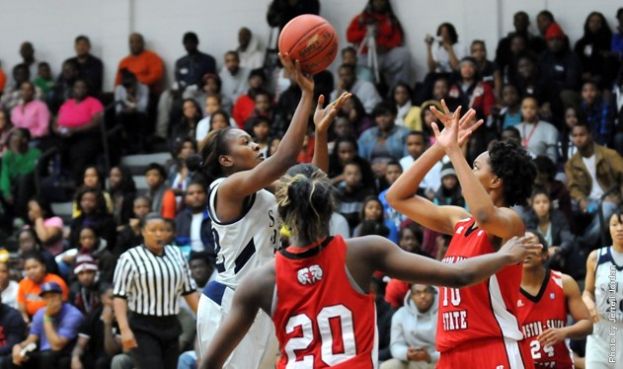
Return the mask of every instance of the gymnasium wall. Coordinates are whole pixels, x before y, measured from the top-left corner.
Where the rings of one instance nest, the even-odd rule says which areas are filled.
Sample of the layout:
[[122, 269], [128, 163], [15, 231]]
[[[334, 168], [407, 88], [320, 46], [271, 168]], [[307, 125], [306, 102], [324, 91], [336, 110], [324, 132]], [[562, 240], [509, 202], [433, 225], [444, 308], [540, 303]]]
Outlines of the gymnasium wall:
[[[245, 24], [266, 43], [270, 30], [264, 18], [270, 0], [56, 0], [52, 1], [32, 0], [2, 0], [0, 11], [0, 61], [7, 74], [19, 60], [18, 50], [21, 41], [28, 40], [34, 43], [37, 60], [50, 62], [55, 76], [60, 70], [62, 61], [73, 54], [73, 38], [79, 34], [86, 34], [91, 38], [94, 54], [103, 59], [105, 66], [105, 89], [110, 91], [116, 64], [128, 52], [127, 35], [135, 30], [145, 36], [147, 47], [153, 49], [164, 58], [170, 80], [174, 60], [185, 53], [180, 41], [183, 33], [189, 30], [197, 32], [201, 41], [200, 48], [216, 57], [221, 62], [223, 53], [237, 45], [237, 30]], [[461, 41], [467, 43], [476, 38], [485, 39], [491, 56], [499, 38], [512, 30], [512, 14], [521, 8], [530, 14], [535, 33], [535, 14], [544, 8], [552, 11], [573, 42], [581, 36], [585, 18], [590, 11], [599, 10], [605, 14], [612, 28], [616, 26], [615, 17], [616, 9], [623, 5], [620, 1], [612, 0], [587, 1], [583, 0], [536, 0], [524, 1], [502, 0], [390, 0], [406, 32], [406, 41], [413, 57], [413, 66], [419, 80], [426, 72], [426, 51], [423, 39], [427, 33], [434, 33], [439, 23], [449, 21], [456, 26]], [[341, 46], [345, 45], [345, 30], [352, 17], [362, 10], [368, 0], [321, 0], [321, 14], [335, 26], [341, 38]]]

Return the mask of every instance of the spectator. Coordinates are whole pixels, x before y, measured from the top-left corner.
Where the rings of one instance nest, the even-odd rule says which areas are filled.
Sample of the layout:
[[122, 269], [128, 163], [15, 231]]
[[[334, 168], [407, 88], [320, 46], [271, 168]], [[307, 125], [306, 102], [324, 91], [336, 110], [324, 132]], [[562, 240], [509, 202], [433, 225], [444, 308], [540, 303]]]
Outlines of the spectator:
[[74, 84], [79, 78], [80, 73], [78, 64], [75, 60], [68, 59], [63, 63], [62, 70], [55, 84], [54, 88], [50, 94], [47, 101], [49, 108], [53, 113], [57, 113], [61, 105], [67, 100], [73, 97], [73, 88]]
[[394, 223], [394, 222], [389, 219], [385, 219], [383, 208], [383, 205], [379, 199], [375, 196], [370, 196], [365, 199], [359, 216], [361, 221], [355, 228], [353, 231], [353, 237], [359, 237], [363, 236], [363, 226], [365, 222], [374, 222], [387, 228], [388, 234], [386, 237], [394, 242], [398, 242], [398, 235], [397, 228]]
[[189, 168], [186, 162], [187, 160], [197, 153], [197, 146], [195, 142], [192, 138], [186, 138], [176, 141], [175, 144], [173, 154], [174, 159], [168, 169], [168, 181], [171, 185], [172, 190], [176, 196], [176, 202], [177, 208], [181, 208], [183, 204], [183, 196], [193, 178], [195, 173]]
[[573, 127], [580, 120], [587, 121], [580, 113], [578, 108], [574, 107], [566, 107], [565, 112], [564, 119], [565, 123], [562, 128], [560, 132], [559, 143], [559, 162], [563, 164], [577, 152], [577, 148], [574, 146], [571, 133]]
[[[9, 271], [10, 273], [9, 267], [6, 262], [0, 262], [0, 301], [2, 305], [0, 305], [0, 316], [2, 316], [2, 312], [4, 305], [14, 309], [18, 308], [17, 300], [18, 288], [18, 283], [10, 279]], [[0, 344], [0, 356], [4, 355]], [[2, 321], [1, 317], [0, 321]]]
[[540, 104], [549, 104], [557, 98], [550, 83], [549, 79], [540, 73], [538, 66], [534, 57], [528, 54], [523, 54], [518, 57], [517, 66], [516, 65], [517, 73], [511, 83], [517, 86], [520, 96], [525, 97], [530, 96], [535, 97]]
[[229, 51], [225, 53], [224, 60], [224, 66], [219, 73], [219, 77], [222, 83], [221, 90], [221, 94], [230, 101], [236, 101], [236, 99], [248, 89], [247, 81], [250, 73], [250, 69], [240, 66], [240, 61], [238, 53], [235, 51]]
[[136, 75], [127, 69], [123, 69], [119, 72], [120, 78], [120, 84], [116, 86], [114, 94], [117, 117], [127, 136], [127, 144], [131, 152], [143, 152], [145, 139], [148, 134], [148, 108], [150, 95], [148, 86], [139, 82]]
[[369, 129], [362, 134], [358, 140], [359, 150], [359, 154], [363, 159], [371, 160], [376, 157], [388, 156], [397, 159], [403, 157], [406, 137], [409, 131], [405, 127], [395, 126], [396, 113], [396, 109], [394, 105], [384, 103], [380, 103], [375, 108], [373, 114], [376, 126]]
[[169, 141], [172, 144], [181, 139], [194, 139], [196, 135], [198, 124], [202, 118], [200, 107], [195, 100], [190, 98], [188, 99], [184, 99], [182, 105], [182, 118], [175, 124], [174, 124], [171, 130]]
[[264, 63], [264, 54], [258, 38], [252, 33], [250, 29], [246, 27], [241, 27], [238, 33], [238, 41], [239, 45], [236, 50], [240, 58], [240, 66], [251, 70], [261, 68]]
[[17, 232], [18, 247], [18, 252], [20, 269], [24, 269], [25, 257], [33, 253], [38, 253], [44, 261], [44, 264], [47, 272], [53, 274], [58, 274], [58, 267], [52, 254], [48, 251], [41, 247], [34, 229], [28, 226], [25, 226]]
[[74, 45], [74, 49], [76, 53], [75, 57], [69, 59], [77, 64], [79, 73], [79, 77], [85, 80], [89, 86], [90, 90], [95, 96], [99, 96], [102, 92], [103, 70], [103, 64], [101, 60], [90, 53], [91, 49], [90, 39], [84, 35], [80, 35], [75, 38]]
[[251, 70], [248, 79], [248, 84], [249, 88], [245, 94], [239, 96], [234, 103], [232, 110], [232, 116], [240, 128], [244, 127], [245, 122], [253, 112], [255, 108], [255, 101], [256, 94], [263, 90], [266, 83], [266, 77], [262, 69]]
[[374, 188], [366, 187], [362, 175], [362, 168], [357, 162], [352, 161], [345, 164], [343, 174], [344, 180], [338, 184], [336, 197], [338, 205], [336, 210], [347, 219], [350, 229], [354, 229], [361, 220], [360, 217], [366, 197], [374, 195]]
[[198, 287], [202, 288], [207, 285], [210, 280], [212, 279], [214, 271], [215, 271], [213, 255], [210, 255], [204, 252], [204, 253], [191, 252], [189, 256], [189, 260], [188, 262], [191, 275]]
[[590, 216], [592, 220], [580, 239], [581, 245], [587, 250], [591, 250], [598, 245], [601, 235], [600, 219], [599, 211], [605, 219], [609, 219], [621, 201], [621, 190], [623, 182], [623, 158], [615, 151], [594, 143], [589, 127], [583, 122], [579, 122], [573, 127], [572, 134], [573, 140], [578, 151], [565, 165], [565, 173], [567, 177], [569, 192], [579, 211]]
[[518, 124], [522, 122], [521, 111], [521, 102], [518, 89], [512, 84], [507, 84], [502, 89], [501, 108], [493, 107], [492, 111], [487, 123], [487, 126], [494, 128], [499, 134], [504, 129]]
[[495, 102], [495, 97], [492, 89], [490, 85], [482, 81], [477, 69], [477, 61], [471, 57], [466, 57], [460, 60], [459, 71], [459, 75], [457, 83], [450, 87], [448, 94], [451, 98], [457, 99], [459, 104], [463, 107], [463, 112], [471, 108], [475, 110], [480, 118], [486, 118], [490, 114]]
[[30, 137], [29, 131], [25, 129], [14, 129], [9, 137], [9, 148], [2, 158], [2, 164], [0, 174], [0, 190], [5, 201], [13, 206], [16, 212], [16, 215], [23, 219], [27, 219], [26, 209], [28, 201], [35, 191], [34, 174], [38, 160], [41, 155], [40, 149], [29, 147]]
[[176, 244], [179, 246], [185, 246], [189, 248], [188, 252], [202, 252], [206, 251], [214, 253], [214, 243], [211, 230], [211, 223], [208, 212], [207, 206], [208, 202], [206, 188], [202, 181], [193, 181], [189, 185], [184, 196], [184, 209], [177, 215], [175, 220], [176, 230]]
[[435, 343], [437, 316], [437, 290], [432, 286], [420, 284], [414, 284], [405, 298], [405, 306], [401, 307], [392, 317], [391, 334], [391, 352], [393, 359], [385, 362], [381, 365], [381, 369], [433, 369], [439, 358], [439, 354], [435, 349]]
[[617, 28], [617, 32], [613, 34], [612, 38], [611, 47], [611, 51], [614, 55], [613, 56], [619, 61], [623, 60], [623, 8], [619, 8], [617, 11], [616, 16], [618, 24]]
[[121, 71], [126, 69], [134, 74], [139, 82], [149, 87], [151, 93], [158, 93], [160, 89], [160, 85], [161, 81], [164, 76], [164, 65], [159, 55], [149, 50], [145, 49], [144, 39], [142, 35], [138, 33], [132, 33], [129, 37], [129, 44], [130, 54], [121, 60], [118, 67], [115, 81], [115, 85], [120, 85], [122, 81]]
[[523, 122], [514, 127], [521, 133], [521, 145], [534, 157], [544, 155], [554, 162], [556, 162], [557, 156], [557, 142], [559, 134], [556, 128], [551, 124], [539, 119], [538, 111], [539, 107], [538, 102], [534, 97], [525, 97], [522, 102], [521, 109]]
[[[24, 322], [16, 308], [3, 299], [5, 298], [3, 291], [1, 302], [0, 300], [0, 330], [2, 334], [0, 342], [0, 367], [4, 368], [8, 368], [12, 359], [11, 354], [13, 347], [23, 341], [26, 330], [26, 326]], [[4, 267], [0, 266], [0, 270], [7, 267], [3, 262]], [[1, 275], [8, 271], [0, 272]]]
[[275, 115], [272, 102], [273, 100], [268, 92], [259, 90], [255, 95], [253, 105], [254, 103], [254, 107], [248, 117], [243, 124], [241, 128], [249, 132], [251, 131], [251, 125], [256, 118], [267, 118], [271, 123], [274, 119], [274, 115]]
[[[224, 112], [227, 110], [223, 107], [222, 100], [220, 95], [212, 94], [208, 94], [205, 99], [204, 116], [197, 124], [195, 140], [200, 143], [207, 135], [210, 130], [211, 126], [211, 116], [218, 112]], [[235, 127], [237, 123], [235, 122], [233, 118], [229, 117], [229, 126]]]
[[347, 42], [360, 45], [364, 55], [358, 62], [363, 63], [368, 60], [367, 37], [375, 37], [376, 55], [378, 65], [378, 71], [383, 77], [384, 82], [389, 88], [393, 88], [398, 82], [411, 83], [410, 70], [410, 57], [408, 49], [404, 45], [404, 33], [400, 22], [394, 13], [389, 0], [369, 0], [362, 13], [353, 18], [347, 30]]
[[76, 183], [80, 181], [85, 167], [94, 163], [96, 157], [100, 151], [100, 144], [101, 140], [99, 126], [103, 116], [103, 105], [95, 98], [88, 96], [87, 83], [79, 78], [73, 85], [73, 98], [66, 101], [60, 108], [57, 118], [52, 127], [53, 131], [60, 136], [61, 145], [63, 153], [63, 165], [69, 169]]
[[581, 103], [579, 107], [579, 111], [591, 128], [591, 132], [592, 136], [599, 145], [610, 146], [614, 141], [614, 113], [612, 108], [607, 99], [603, 99], [598, 86], [596, 82], [592, 81], [587, 81], [583, 83], [581, 93]]
[[537, 16], [537, 27], [541, 35], [544, 37], [549, 29], [552, 25], [559, 27], [554, 18], [553, 14], [549, 10], [544, 10], [539, 12]]
[[344, 180], [344, 168], [348, 163], [355, 162], [358, 164], [361, 169], [363, 176], [364, 187], [374, 188], [374, 175], [370, 166], [369, 162], [362, 158], [358, 154], [358, 144], [354, 139], [347, 137], [338, 139], [335, 142], [335, 147], [329, 158], [329, 171], [328, 175], [334, 185], [336, 185]]
[[362, 103], [366, 113], [371, 113], [375, 106], [381, 102], [382, 100], [375, 87], [372, 83], [362, 80], [358, 80], [355, 73], [355, 68], [351, 65], [342, 65], [338, 70], [339, 79], [337, 88], [331, 93], [331, 101], [333, 101], [345, 91], [349, 92], [358, 97], [361, 102]]
[[[64, 301], [64, 288], [56, 282], [47, 282], [41, 286], [40, 297], [45, 302], [45, 308], [40, 309], [34, 316], [28, 337], [22, 342], [13, 347], [13, 353], [12, 368], [65, 368], [69, 366], [71, 350], [78, 335], [78, 330], [83, 321], [82, 313], [70, 304]], [[37, 351], [32, 351], [22, 354], [23, 350], [33, 344], [38, 346]]]
[[318, 15], [320, 11], [320, 4], [319, 0], [273, 0], [270, 5], [267, 14], [267, 22], [272, 27], [278, 27], [280, 31], [289, 21], [297, 16], [305, 14], [313, 14]]
[[[231, 123], [232, 119], [225, 111], [221, 110], [214, 112], [211, 116], [209, 120], [209, 124], [208, 133], [215, 130], [219, 130], [231, 127]], [[207, 133], [206, 136], [207, 138]], [[205, 136], [204, 139], [205, 141]]]
[[123, 226], [118, 233], [116, 246], [113, 251], [115, 258], [118, 258], [121, 254], [129, 249], [142, 243], [142, 236], [140, 230], [140, 222], [150, 211], [151, 205], [149, 199], [145, 196], [137, 196], [133, 202], [133, 216], [129, 220], [128, 224]]
[[27, 205], [28, 209], [28, 218], [35, 232], [38, 239], [42, 244], [43, 248], [55, 256], [59, 254], [63, 249], [64, 245], [63, 238], [63, 230], [64, 224], [62, 218], [55, 216], [48, 202], [39, 197], [34, 197], [29, 200]]
[[412, 90], [406, 83], [399, 83], [394, 86], [391, 95], [396, 106], [397, 112], [396, 125], [403, 126], [410, 130], [422, 130], [421, 115], [421, 111], [420, 107], [412, 105]]
[[[410, 131], [406, 138], [406, 145], [407, 155], [400, 159], [400, 164], [403, 170], [409, 169], [428, 147], [426, 140], [426, 135], [420, 131]], [[441, 185], [441, 176], [442, 162], [440, 161], [434, 165], [432, 169], [428, 172], [424, 179], [421, 183], [420, 187], [429, 199], [433, 199], [436, 191]]]
[[545, 43], [542, 38], [532, 35], [529, 30], [530, 22], [529, 15], [523, 11], [519, 11], [514, 14], [513, 19], [513, 25], [515, 30], [499, 41], [496, 52], [495, 62], [502, 71], [506, 70], [514, 61], [512, 49], [512, 41], [515, 36], [519, 36], [525, 43], [526, 50], [530, 50], [533, 54], [537, 55], [545, 49]]
[[88, 316], [95, 311], [101, 306], [100, 294], [99, 271], [96, 261], [89, 254], [81, 254], [76, 259], [75, 266], [73, 269], [73, 274], [76, 279], [70, 287], [70, 301], [73, 306], [79, 309], [84, 316]]
[[76, 195], [76, 201], [81, 212], [80, 216], [72, 219], [70, 226], [70, 231], [69, 240], [70, 246], [76, 248], [80, 246], [80, 232], [84, 226], [89, 226], [93, 228], [98, 235], [104, 239], [110, 248], [115, 244], [116, 236], [116, 226], [112, 215], [108, 212], [102, 192], [99, 190], [91, 188], [81, 188]]
[[595, 11], [588, 15], [584, 24], [584, 34], [575, 44], [574, 51], [579, 59], [582, 69], [582, 81], [593, 81], [602, 87], [610, 87], [610, 82], [616, 74], [618, 67], [613, 68], [609, 61], [609, 56], [612, 40], [612, 32], [603, 14]]
[[493, 62], [487, 59], [487, 51], [485, 42], [482, 40], [474, 40], [470, 47], [470, 55], [475, 61], [477, 72], [481, 81], [489, 85], [493, 91], [495, 97], [498, 101], [501, 97], [502, 83], [502, 75], [497, 65]]
[[53, 78], [51, 70], [49, 63], [45, 62], [40, 62], [38, 66], [37, 77], [32, 81], [35, 86], [39, 88], [42, 92], [45, 101], [49, 101], [54, 90], [56, 83]]
[[107, 284], [102, 284], [98, 292], [102, 304], [90, 314], [86, 318], [78, 333], [78, 340], [72, 352], [71, 365], [72, 369], [92, 368], [95, 369], [107, 369], [111, 368], [111, 361], [113, 356], [121, 352], [121, 346], [119, 336], [118, 338], [119, 329], [114, 317], [113, 304], [112, 286]]
[[442, 166], [442, 169], [440, 174], [441, 180], [441, 185], [435, 194], [434, 203], [440, 206], [448, 205], [451, 206], [456, 206], [465, 208], [466, 206], [465, 200], [462, 195], [462, 191], [459, 183], [457, 175], [451, 163], [447, 163]]
[[37, 61], [35, 58], [35, 50], [33, 44], [28, 41], [24, 41], [20, 46], [19, 53], [22, 59], [22, 64], [27, 67], [29, 71], [29, 75], [32, 76], [36, 75], [37, 69]]
[[69, 296], [69, 291], [63, 279], [56, 275], [47, 272], [44, 260], [41, 255], [35, 251], [24, 255], [24, 267], [25, 277], [19, 282], [17, 300], [19, 309], [25, 322], [30, 322], [32, 317], [42, 308], [47, 304], [40, 298], [39, 294], [44, 290], [44, 286], [49, 283], [56, 283], [62, 292], [63, 299], [67, 300]]
[[356, 136], [361, 135], [364, 131], [373, 126], [374, 123], [367, 114], [364, 107], [362, 102], [356, 95], [352, 95], [346, 102], [338, 113], [338, 116], [346, 117], [353, 128]]
[[20, 103], [11, 110], [11, 121], [15, 127], [28, 129], [32, 138], [38, 139], [48, 135], [49, 131], [50, 117], [50, 113], [46, 104], [39, 100], [35, 100], [35, 85], [31, 82], [27, 81], [22, 83], [20, 90], [21, 92], [21, 98]]
[[250, 132], [253, 139], [260, 147], [260, 152], [265, 158], [268, 157], [269, 142], [269, 138], [271, 127], [271, 121], [267, 117], [263, 117], [259, 116], [251, 119], [249, 123], [251, 132]]
[[69, 249], [56, 257], [57, 262], [62, 275], [69, 277], [73, 268], [75, 277], [77, 276], [76, 269], [80, 263], [88, 262], [95, 265], [100, 279], [108, 282], [112, 281], [112, 274], [115, 264], [115, 260], [112, 254], [108, 249], [112, 249], [113, 246], [108, 244], [106, 240], [99, 237], [96, 228], [86, 225], [79, 230], [79, 239], [77, 247]]
[[4, 110], [0, 109], [0, 160], [8, 148], [8, 141], [13, 128], [10, 120], [7, 113]]
[[[98, 167], [94, 166], [89, 166], [84, 169], [84, 172], [81, 185], [78, 189], [78, 191], [85, 188], [93, 189], [101, 192], [104, 198], [106, 204], [106, 208], [107, 212], [112, 214], [113, 209], [113, 205], [111, 197], [109, 193], [104, 190], [104, 185], [105, 181], [104, 176], [101, 172]], [[80, 216], [81, 212], [79, 209], [79, 203], [75, 199], [72, 205], [72, 218], [76, 218]]]
[[197, 86], [189, 86], [185, 91], [182, 98], [194, 98], [202, 107], [204, 116], [208, 117], [210, 113], [207, 109], [207, 97], [214, 94], [219, 100], [219, 107], [227, 111], [231, 111], [233, 103], [228, 97], [224, 96], [221, 92], [222, 83], [220, 77], [216, 74], [207, 74], [203, 76], [201, 85]]
[[113, 206], [113, 210], [112, 212], [115, 222], [118, 226], [126, 224], [132, 216], [133, 206], [133, 200], [136, 195], [137, 188], [129, 168], [119, 165], [111, 167], [108, 178], [108, 193], [110, 194]]
[[[13, 67], [12, 73], [13, 81], [12, 85], [5, 89], [0, 100], [0, 107], [6, 111], [10, 111], [21, 102], [21, 85], [25, 82], [30, 81], [30, 73], [28, 67], [22, 64], [18, 64]], [[42, 90], [35, 86], [35, 90], [34, 99], [41, 99], [43, 95]]]
[[556, 179], [556, 164], [547, 157], [545, 156], [538, 156], [533, 160], [537, 170], [537, 175], [534, 184], [545, 191], [549, 195], [551, 204], [550, 208], [561, 212], [566, 218], [568, 223], [572, 218], [572, 209], [571, 198], [568, 190], [564, 183]]
[[163, 205], [163, 199], [167, 190], [166, 181], [166, 170], [162, 165], [155, 163], [150, 163], [145, 170], [146, 181], [148, 188], [148, 196], [151, 201], [151, 212], [161, 213]]
[[430, 73], [451, 73], [459, 70], [459, 61], [463, 58], [468, 55], [466, 46], [458, 41], [458, 35], [454, 26], [450, 23], [442, 23], [438, 28], [436, 33], [437, 39], [433, 38], [430, 34], [426, 36], [427, 51], [427, 62]]
[[[386, 199], [387, 188], [378, 195], [378, 199], [382, 206], [386, 226], [390, 231], [390, 239], [397, 244], [399, 241], [398, 231], [403, 220], [403, 216], [390, 206]], [[403, 172], [402, 168], [398, 161], [392, 160], [386, 164], [385, 181], [388, 188], [396, 181]]]
[[357, 79], [367, 81], [373, 83], [375, 82], [375, 77], [370, 67], [362, 64], [358, 62], [357, 50], [351, 46], [347, 46], [341, 50], [342, 64], [354, 66], [355, 67], [356, 75]]
[[[195, 283], [191, 276], [187, 264], [179, 250], [172, 246], [166, 246], [163, 231], [165, 226], [163, 218], [157, 214], [147, 215], [142, 227], [144, 241], [143, 245], [125, 252], [120, 258], [116, 269], [114, 281], [114, 310], [120, 329], [124, 350], [129, 350], [136, 368], [142, 369], [159, 367], [169, 369], [175, 368], [179, 354], [178, 337], [181, 331], [177, 315], [179, 311], [178, 299], [183, 295], [193, 312], [196, 312], [198, 297]], [[144, 269], [149, 273], [150, 287], [138, 282]], [[150, 304], [142, 303], [144, 297]]]

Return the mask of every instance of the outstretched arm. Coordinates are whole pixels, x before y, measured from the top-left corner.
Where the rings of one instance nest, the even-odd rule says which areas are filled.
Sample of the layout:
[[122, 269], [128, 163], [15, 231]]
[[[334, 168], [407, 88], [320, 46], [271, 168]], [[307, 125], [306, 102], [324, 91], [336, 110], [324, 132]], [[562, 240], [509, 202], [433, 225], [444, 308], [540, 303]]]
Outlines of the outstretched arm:
[[324, 95], [319, 95], [318, 102], [314, 116], [314, 123], [316, 127], [315, 136], [315, 140], [314, 155], [311, 163], [316, 166], [326, 173], [328, 173], [329, 167], [328, 136], [328, 131], [335, 117], [345, 103], [352, 95], [351, 93], [344, 92], [333, 102], [323, 109], [324, 101], [325, 100]]
[[275, 154], [252, 169], [236, 173], [230, 176], [220, 185], [217, 199], [225, 204], [241, 204], [246, 197], [268, 186], [278, 179], [292, 166], [296, 164], [296, 159], [302, 145], [304, 137], [307, 132], [308, 122], [312, 105], [314, 84], [312, 79], [302, 73], [298, 60], [294, 62], [286, 55], [279, 55], [287, 73], [296, 80], [302, 91], [302, 95], [291, 122]]

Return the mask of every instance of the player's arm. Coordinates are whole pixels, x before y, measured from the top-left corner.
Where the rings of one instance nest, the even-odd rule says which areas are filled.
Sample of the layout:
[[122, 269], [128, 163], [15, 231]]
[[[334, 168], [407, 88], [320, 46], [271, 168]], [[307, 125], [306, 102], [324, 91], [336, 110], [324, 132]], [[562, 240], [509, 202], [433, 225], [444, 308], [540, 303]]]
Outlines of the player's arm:
[[275, 154], [264, 161], [251, 170], [236, 173], [228, 177], [221, 185], [218, 192], [219, 201], [223, 199], [223, 204], [239, 204], [248, 196], [268, 186], [278, 179], [292, 166], [296, 164], [296, 159], [298, 155], [307, 131], [309, 117], [312, 105], [314, 84], [312, 79], [304, 75], [298, 62], [294, 62], [286, 55], [280, 55], [282, 63], [287, 72], [298, 84], [302, 91], [302, 95], [291, 122]]
[[329, 104], [326, 108], [323, 108], [325, 98], [323, 94], [319, 96], [313, 119], [315, 126], [315, 138], [314, 153], [312, 163], [314, 165], [326, 173], [328, 173], [329, 167], [328, 135], [328, 131], [335, 117], [345, 103], [352, 95], [351, 93], [344, 92], [333, 102]]
[[[461, 133], [459, 116], [460, 106], [445, 124], [445, 128], [440, 132], [437, 124], [433, 122], [432, 126], [436, 139], [436, 143], [443, 148], [450, 159], [456, 172], [466, 202], [479, 227], [485, 231], [489, 236], [495, 236], [504, 240], [524, 234], [524, 223], [516, 212], [508, 208], [502, 208], [496, 207], [491, 198], [475, 175], [467, 162], [462, 148]], [[475, 113], [471, 108], [465, 116]]]
[[597, 250], [593, 250], [589, 255], [587, 259], [585, 282], [584, 290], [582, 296], [583, 301], [587, 308], [589, 312], [591, 318], [594, 323], [599, 322], [599, 316], [596, 310], [595, 299], [594, 290], [595, 292], [595, 275], [597, 259]]
[[[198, 369], [221, 369], [227, 359], [247, 333], [253, 323], [260, 308], [263, 308], [270, 315], [270, 303], [267, 299], [272, 300], [272, 292], [275, 283], [274, 276], [274, 268], [272, 274], [268, 271], [268, 267], [264, 266], [251, 272], [248, 276], [242, 279], [234, 295], [230, 310], [221, 326], [207, 348], [205, 356], [199, 360]], [[269, 267], [273, 267], [271, 263]]]
[[527, 237], [519, 238], [515, 237], [506, 242], [498, 252], [488, 254], [468, 259], [454, 264], [444, 263], [404, 251], [391, 241], [379, 236], [370, 236], [348, 241], [355, 242], [352, 248], [358, 248], [357, 243], [361, 242], [361, 247], [365, 249], [368, 264], [372, 266], [371, 270], [379, 270], [394, 278], [415, 283], [424, 283], [459, 288], [478, 283], [492, 275], [507, 265], [521, 262], [529, 252], [541, 249], [541, 245], [530, 244]]
[[576, 322], [573, 325], [560, 328], [551, 328], [546, 330], [537, 338], [540, 342], [542, 346], [550, 346], [563, 341], [568, 338], [573, 339], [581, 339], [592, 333], [593, 327], [588, 310], [583, 302], [579, 287], [575, 280], [567, 275], [563, 274], [562, 277], [563, 288], [569, 312]]

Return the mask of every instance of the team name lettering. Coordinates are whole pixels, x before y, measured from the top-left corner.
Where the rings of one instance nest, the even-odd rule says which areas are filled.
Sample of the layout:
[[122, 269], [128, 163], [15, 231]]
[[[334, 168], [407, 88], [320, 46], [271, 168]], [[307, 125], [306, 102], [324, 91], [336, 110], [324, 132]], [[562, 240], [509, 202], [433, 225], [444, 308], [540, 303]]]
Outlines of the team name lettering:
[[443, 263], [454, 264], [462, 261], [466, 259], [468, 259], [467, 258], [460, 256], [447, 256], [442, 259], [442, 261]]
[[445, 312], [442, 314], [443, 324], [444, 331], [453, 331], [464, 330], [468, 328], [467, 317], [467, 311], [463, 310], [457, 311]]
[[522, 328], [524, 338], [528, 338], [535, 337], [539, 335], [546, 330], [549, 329], [556, 328], [554, 329], [565, 327], [565, 322], [561, 320], [552, 319], [546, 321], [545, 325], [540, 321], [531, 322], [523, 325]]

